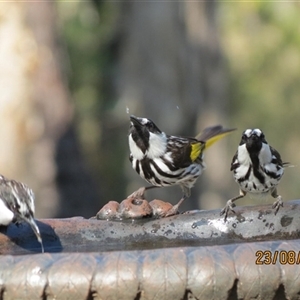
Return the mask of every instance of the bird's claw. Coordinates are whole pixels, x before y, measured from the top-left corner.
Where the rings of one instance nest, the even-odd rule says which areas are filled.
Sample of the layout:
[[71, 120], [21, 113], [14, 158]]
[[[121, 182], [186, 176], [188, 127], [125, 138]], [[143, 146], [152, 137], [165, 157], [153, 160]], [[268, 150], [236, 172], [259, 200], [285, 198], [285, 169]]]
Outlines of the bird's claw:
[[179, 207], [185, 199], [184, 197], [182, 198], [181, 198], [179, 202], [175, 205], [174, 205], [167, 211], [160, 216], [162, 217], [167, 217], [179, 214]]
[[128, 198], [141, 199], [145, 199], [145, 196], [144, 196], [146, 189], [146, 187], [142, 187], [138, 189], [128, 196], [127, 195], [127, 200]]
[[179, 206], [175, 205], [167, 211], [161, 216], [163, 217], [167, 217], [175, 215], [179, 213], [178, 208], [178, 207]]
[[277, 200], [273, 203], [272, 207], [275, 211], [275, 216], [279, 210], [280, 207], [283, 207], [283, 202], [281, 196], [278, 196]]
[[221, 216], [225, 214], [224, 218], [224, 222], [228, 221], [227, 220], [228, 215], [229, 211], [233, 212], [235, 215], [235, 212], [233, 208], [236, 206], [232, 201], [231, 199], [229, 200], [228, 200], [224, 208], [221, 210], [220, 215]]

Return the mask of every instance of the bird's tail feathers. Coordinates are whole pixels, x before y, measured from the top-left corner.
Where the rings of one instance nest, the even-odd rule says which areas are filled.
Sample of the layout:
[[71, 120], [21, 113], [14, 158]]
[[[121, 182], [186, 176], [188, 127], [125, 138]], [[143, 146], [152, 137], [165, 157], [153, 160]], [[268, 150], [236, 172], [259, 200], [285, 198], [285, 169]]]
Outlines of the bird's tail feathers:
[[236, 130], [236, 128], [230, 129], [226, 129], [222, 127], [224, 126], [218, 125], [214, 126], [213, 126], [205, 128], [201, 133], [196, 136], [196, 139], [202, 142], [205, 142], [205, 148], [209, 148], [211, 146], [216, 142], [232, 132], [232, 131]]
[[284, 162], [283, 165], [284, 168], [295, 167], [297, 167], [297, 165], [294, 165], [288, 162]]

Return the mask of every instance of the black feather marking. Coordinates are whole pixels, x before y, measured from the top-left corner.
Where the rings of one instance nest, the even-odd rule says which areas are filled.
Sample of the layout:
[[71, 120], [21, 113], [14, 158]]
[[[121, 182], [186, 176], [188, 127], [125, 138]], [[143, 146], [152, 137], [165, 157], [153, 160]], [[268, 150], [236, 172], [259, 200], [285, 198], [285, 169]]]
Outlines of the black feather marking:
[[173, 165], [175, 166], [175, 170], [180, 168], [184, 168], [189, 166], [192, 163], [190, 155], [191, 153], [191, 143], [194, 142], [198, 142], [196, 139], [192, 138], [182, 138], [170, 136], [168, 136], [168, 143], [166, 151], [172, 153], [171, 157], [173, 161]]
[[147, 158], [145, 158], [141, 160], [141, 167], [143, 171], [145, 179], [148, 180], [149, 180], [155, 177], [155, 175], [151, 168], [150, 163], [149, 164], [150, 160]]
[[174, 171], [178, 170], [178, 167], [177, 167], [163, 156], [160, 158], [162, 159], [164, 164], [172, 171]]
[[136, 162], [135, 169], [138, 174], [140, 174], [140, 167], [139, 160], [136, 160]]
[[237, 151], [233, 157], [231, 164], [230, 172], [231, 171], [236, 170], [240, 165], [237, 161], [235, 164], [235, 160], [236, 161], [238, 156], [238, 152]]
[[170, 174], [165, 172], [161, 170], [157, 164], [152, 160], [150, 160], [150, 162], [154, 167], [158, 173], [162, 176], [169, 178], [176, 178], [180, 177], [183, 173], [185, 171], [180, 172], [182, 173], [177, 174], [173, 175], [175, 174]]
[[[269, 171], [265, 169], [264, 168], [264, 172], [269, 176], [274, 179], [279, 179], [281, 176], [281, 174], [279, 174]], [[280, 168], [277, 168], [278, 171]]]
[[[277, 165], [278, 164], [279, 166], [283, 166], [283, 163], [280, 155], [278, 151], [272, 147], [270, 145], [270, 149], [273, 157], [274, 156], [276, 157], [272, 159], [275, 159]], [[273, 163], [273, 160], [272, 161]]]
[[253, 172], [254, 176], [258, 179], [261, 184], [264, 184], [265, 182], [265, 176], [261, 173], [260, 169], [260, 165], [259, 160], [257, 153], [253, 152], [248, 150], [249, 155], [252, 162], [253, 168]]
[[252, 166], [250, 165], [247, 172], [244, 177], [242, 177], [236, 180], [240, 183], [244, 181], [247, 180], [248, 180], [252, 169]]

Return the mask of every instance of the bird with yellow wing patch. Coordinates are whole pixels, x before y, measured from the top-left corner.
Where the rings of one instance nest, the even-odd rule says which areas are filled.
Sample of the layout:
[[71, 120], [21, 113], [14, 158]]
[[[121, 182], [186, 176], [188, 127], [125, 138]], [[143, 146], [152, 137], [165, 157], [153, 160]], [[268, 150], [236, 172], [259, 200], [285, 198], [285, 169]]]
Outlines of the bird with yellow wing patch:
[[217, 141], [236, 129], [225, 129], [220, 125], [205, 128], [196, 138], [172, 136], [164, 133], [149, 119], [130, 116], [131, 123], [129, 131], [129, 137], [130, 159], [132, 166], [141, 177], [154, 186], [160, 187], [178, 185], [182, 188], [183, 195], [179, 202], [170, 210], [165, 214], [168, 216], [176, 214], [181, 203], [190, 196], [190, 190], [194, 185], [197, 179], [205, 168], [203, 157], [204, 150], [208, 148]]

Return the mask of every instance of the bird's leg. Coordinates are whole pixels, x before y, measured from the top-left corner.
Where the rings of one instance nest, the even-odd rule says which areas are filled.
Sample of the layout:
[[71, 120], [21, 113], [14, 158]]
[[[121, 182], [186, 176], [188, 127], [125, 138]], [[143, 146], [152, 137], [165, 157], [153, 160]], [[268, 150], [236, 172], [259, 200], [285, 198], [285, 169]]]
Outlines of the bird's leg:
[[160, 186], [149, 186], [147, 187], [142, 187], [137, 190], [128, 196], [127, 198], [144, 199], [145, 199], [144, 195], [147, 189], [148, 190], [153, 188], [157, 188]]
[[273, 203], [272, 208], [275, 209], [275, 215], [276, 215], [280, 207], [283, 207], [283, 203], [282, 198], [279, 194], [278, 196], [277, 189], [275, 188], [272, 193], [271, 192], [272, 197], [276, 198], [276, 201]]
[[227, 202], [224, 208], [221, 210], [220, 215], [221, 217], [224, 213], [225, 214], [224, 218], [224, 222], [226, 222], [228, 216], [229, 210], [235, 213], [234, 209], [233, 208], [237, 205], [234, 203], [233, 202], [239, 199], [244, 197], [246, 194], [247, 193], [240, 189], [240, 194], [237, 196], [227, 201]]
[[178, 214], [178, 211], [179, 207], [186, 198], [187, 197], [183, 196], [176, 205], [173, 205], [172, 208], [171, 208], [162, 216], [165, 217], [166, 217]]
[[172, 206], [172, 208], [167, 211], [163, 216], [164, 217], [166, 217], [178, 214], [179, 212], [178, 210], [180, 205], [182, 204], [184, 200], [188, 198], [190, 195], [190, 188], [184, 187], [183, 185], [182, 189], [183, 191], [183, 195], [182, 197], [176, 205]]

